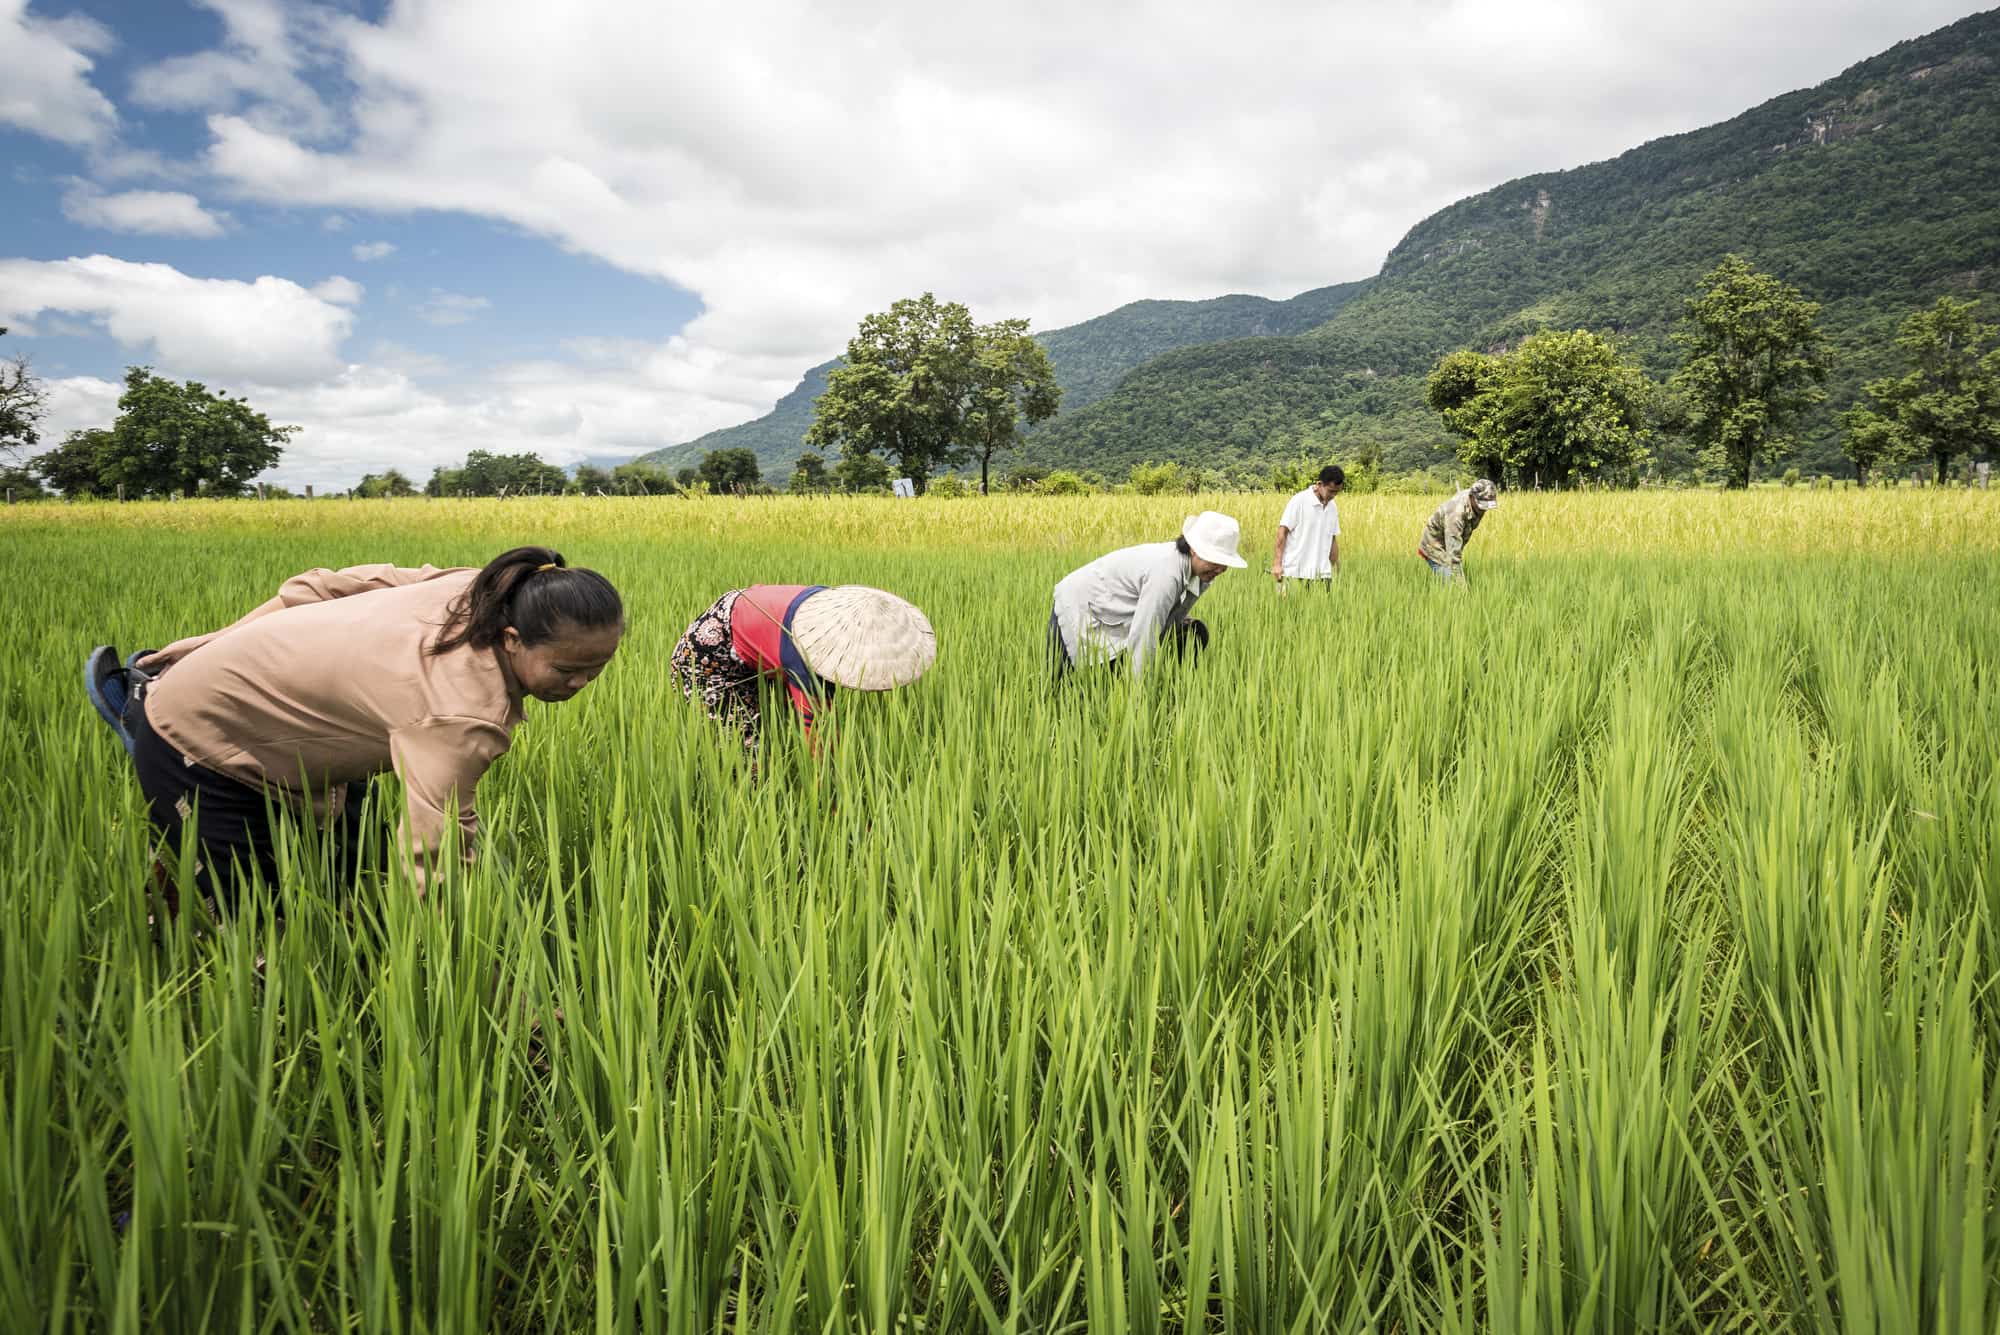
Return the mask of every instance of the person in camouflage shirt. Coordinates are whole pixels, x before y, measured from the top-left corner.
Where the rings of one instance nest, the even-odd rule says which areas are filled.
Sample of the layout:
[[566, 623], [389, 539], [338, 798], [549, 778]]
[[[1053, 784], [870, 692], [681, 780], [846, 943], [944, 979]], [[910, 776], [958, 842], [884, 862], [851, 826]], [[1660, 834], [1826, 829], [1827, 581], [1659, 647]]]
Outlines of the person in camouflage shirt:
[[1497, 491], [1492, 480], [1480, 479], [1443, 502], [1432, 514], [1421, 533], [1418, 553], [1440, 577], [1447, 579], [1463, 575], [1463, 550], [1485, 513], [1498, 505]]

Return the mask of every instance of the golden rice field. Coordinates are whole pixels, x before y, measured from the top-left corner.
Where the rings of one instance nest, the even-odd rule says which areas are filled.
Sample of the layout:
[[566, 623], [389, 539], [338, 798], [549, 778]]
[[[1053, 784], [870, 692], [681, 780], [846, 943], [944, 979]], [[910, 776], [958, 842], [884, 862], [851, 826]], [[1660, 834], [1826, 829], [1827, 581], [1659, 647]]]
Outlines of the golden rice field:
[[[433, 501], [34, 506], [1, 509], [0, 786], [0, 1308], [12, 1329], [139, 1331], [1992, 1331], [2000, 1327], [2000, 494], [1780, 492], [1508, 496], [1471, 543], [1469, 588], [1438, 587], [1412, 553], [1433, 497], [1343, 497], [1345, 574], [1330, 596], [1279, 598], [1261, 574], [1284, 497]], [[85, 704], [78, 669], [92, 643], [151, 644], [230, 621], [299, 569], [369, 562], [472, 564], [531, 540], [612, 577], [631, 616], [618, 661], [573, 704], [538, 705], [479, 794], [492, 856], [419, 902], [395, 869], [331, 885], [306, 831], [289, 853], [282, 934], [254, 918], [148, 929], [144, 806], [122, 751]], [[905, 692], [838, 698], [819, 756], [775, 724], [756, 781], [731, 737], [682, 702], [665, 664], [680, 629], [724, 589], [758, 581], [881, 584], [924, 606], [941, 640], [937, 669]], [[1216, 638], [1201, 664], [1046, 689], [1042, 639], [1053, 582], [1111, 546], [1170, 537], [1202, 505], [1242, 519], [1251, 570], [1226, 576], [1199, 605]]]

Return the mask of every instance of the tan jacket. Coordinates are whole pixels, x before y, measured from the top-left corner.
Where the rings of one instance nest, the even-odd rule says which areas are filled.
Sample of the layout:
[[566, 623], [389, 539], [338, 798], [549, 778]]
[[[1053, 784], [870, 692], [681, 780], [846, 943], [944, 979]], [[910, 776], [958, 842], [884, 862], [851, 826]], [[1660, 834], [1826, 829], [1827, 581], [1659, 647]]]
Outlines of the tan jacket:
[[141, 663], [160, 675], [144, 696], [153, 729], [187, 759], [239, 780], [327, 808], [340, 786], [394, 768], [406, 790], [405, 840], [414, 853], [435, 853], [451, 820], [456, 819], [469, 857], [477, 825], [474, 803], [477, 780], [506, 749], [524, 714], [493, 651], [462, 646], [439, 656], [429, 652], [454, 602], [468, 591], [477, 570], [372, 566], [312, 571], [288, 579], [276, 596], [221, 631], [178, 641]]

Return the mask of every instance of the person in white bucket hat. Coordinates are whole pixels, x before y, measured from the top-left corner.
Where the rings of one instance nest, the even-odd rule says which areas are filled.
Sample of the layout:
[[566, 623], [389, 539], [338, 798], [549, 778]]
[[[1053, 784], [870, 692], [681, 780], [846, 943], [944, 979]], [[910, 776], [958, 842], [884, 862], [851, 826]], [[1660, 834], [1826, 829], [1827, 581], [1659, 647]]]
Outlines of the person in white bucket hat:
[[699, 701], [710, 718], [736, 727], [754, 762], [761, 745], [760, 681], [780, 682], [808, 735], [836, 686], [869, 692], [887, 690], [914, 682], [928, 670], [936, 658], [935, 633], [922, 611], [897, 595], [864, 586], [805, 586], [761, 585], [726, 592], [691, 624], [673, 649], [670, 668], [688, 700]]
[[1156, 645], [1169, 642], [1178, 654], [1192, 644], [1198, 653], [1209, 641], [1205, 624], [1188, 616], [1194, 604], [1222, 572], [1248, 564], [1238, 553], [1240, 530], [1235, 518], [1209, 510], [1187, 518], [1176, 541], [1133, 546], [1107, 554], [1066, 576], [1055, 588], [1047, 635], [1051, 669], [1058, 681], [1075, 665], [1128, 659], [1135, 677], [1141, 674]]

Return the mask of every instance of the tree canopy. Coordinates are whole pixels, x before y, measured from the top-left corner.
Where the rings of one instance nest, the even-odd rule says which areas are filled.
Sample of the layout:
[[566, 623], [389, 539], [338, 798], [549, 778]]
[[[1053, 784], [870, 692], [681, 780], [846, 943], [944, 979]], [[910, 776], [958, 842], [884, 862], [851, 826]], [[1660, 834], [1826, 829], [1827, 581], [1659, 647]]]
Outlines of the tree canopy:
[[1848, 415], [1845, 449], [1864, 472], [1863, 458], [1882, 466], [1915, 456], [1931, 459], [1939, 481], [1947, 480], [1953, 459], [2000, 447], [2000, 347], [1993, 347], [1997, 327], [1977, 320], [1977, 302], [1942, 297], [1930, 308], [1914, 312], [1903, 322], [1896, 343], [1909, 369], [1903, 375], [1872, 380], [1865, 389], [1874, 407], [1859, 406]]
[[730, 494], [739, 490], [750, 491], [762, 485], [761, 471], [755, 454], [748, 448], [733, 447], [709, 451], [704, 455], [697, 470], [699, 478], [716, 494]]
[[355, 493], [364, 499], [412, 497], [419, 494], [418, 490], [407, 476], [397, 469], [391, 468], [380, 474], [365, 474], [355, 488]]
[[1020, 442], [1022, 430], [1056, 414], [1063, 396], [1050, 359], [1042, 345], [1029, 336], [1027, 319], [1006, 319], [976, 329], [962, 420], [964, 438], [980, 462], [980, 493], [988, 492], [990, 465], [995, 455], [1011, 449]]
[[[0, 458], [12, 459], [39, 442], [39, 422], [47, 405], [45, 388], [39, 378], [33, 374], [25, 355], [19, 355], [0, 363]], [[7, 333], [6, 327], [0, 327], [0, 337]]]
[[450, 497], [481, 497], [560, 494], [569, 482], [562, 469], [531, 452], [501, 455], [481, 450], [470, 451], [460, 468], [436, 467], [424, 490], [426, 495]]
[[987, 486], [993, 457], [1019, 444], [1024, 427], [1055, 415], [1062, 395], [1048, 353], [1029, 333], [1026, 319], [1006, 319], [984, 326], [975, 325], [965, 307], [927, 292], [864, 318], [841, 363], [832, 368], [804, 440], [810, 445], [838, 445], [845, 461], [876, 454], [889, 460], [923, 492], [932, 473], [956, 469], [976, 458], [980, 461], [982, 492]]
[[888, 311], [867, 315], [846, 350], [844, 363], [829, 373], [828, 386], [815, 405], [815, 417], [804, 438], [809, 445], [838, 445], [844, 457], [882, 454], [923, 490], [931, 473], [960, 465], [970, 453], [962, 439], [965, 407], [977, 350], [977, 331], [965, 306], [924, 293], [920, 298], [897, 300]]
[[256, 475], [278, 464], [295, 426], [274, 426], [243, 399], [212, 392], [197, 381], [175, 382], [156, 375], [146, 366], [128, 368], [113, 427], [72, 432], [58, 448], [37, 457], [33, 466], [45, 481], [68, 495], [110, 495], [122, 486], [128, 496], [241, 496]]
[[1820, 304], [1806, 300], [1797, 289], [1753, 268], [1739, 256], [1729, 255], [1703, 278], [1686, 306], [1683, 328], [1672, 337], [1687, 358], [1671, 382], [1685, 402], [1687, 432], [1709, 466], [1721, 470], [1729, 487], [1748, 487], [1755, 462], [1775, 463], [1790, 454], [1796, 443], [1792, 430], [1804, 413], [1821, 400], [1832, 359], [1817, 325]]
[[1560, 484], [1626, 474], [1643, 458], [1653, 392], [1640, 367], [1624, 358], [1611, 338], [1585, 330], [1545, 330], [1527, 337], [1512, 351], [1495, 355], [1462, 350], [1442, 358], [1426, 384], [1427, 398], [1448, 429], [1462, 438], [1461, 461], [1484, 476]]

